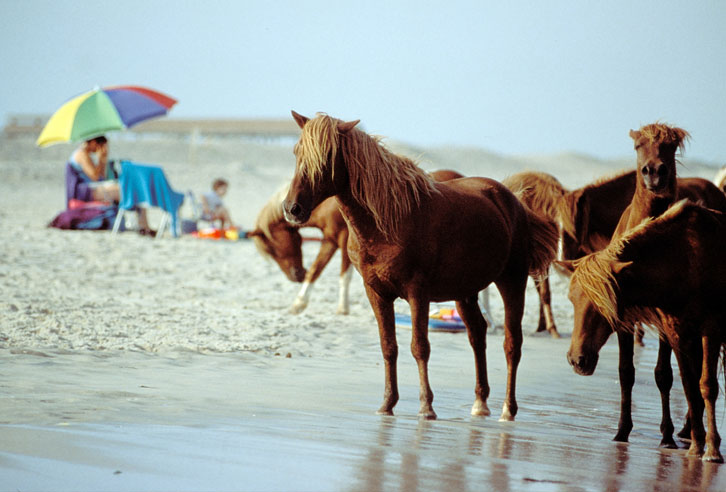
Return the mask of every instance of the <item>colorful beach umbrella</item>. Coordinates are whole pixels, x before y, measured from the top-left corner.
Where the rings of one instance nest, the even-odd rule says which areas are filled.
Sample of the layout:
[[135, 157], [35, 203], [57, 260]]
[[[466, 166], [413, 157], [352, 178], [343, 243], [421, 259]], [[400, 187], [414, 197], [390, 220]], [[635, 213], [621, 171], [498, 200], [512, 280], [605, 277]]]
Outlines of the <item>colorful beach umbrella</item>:
[[44, 147], [57, 143], [90, 139], [110, 131], [124, 129], [151, 118], [165, 115], [177, 101], [169, 96], [147, 88], [136, 86], [113, 86], [115, 87], [96, 88], [71, 99], [61, 106], [51, 117], [36, 141], [36, 145]]

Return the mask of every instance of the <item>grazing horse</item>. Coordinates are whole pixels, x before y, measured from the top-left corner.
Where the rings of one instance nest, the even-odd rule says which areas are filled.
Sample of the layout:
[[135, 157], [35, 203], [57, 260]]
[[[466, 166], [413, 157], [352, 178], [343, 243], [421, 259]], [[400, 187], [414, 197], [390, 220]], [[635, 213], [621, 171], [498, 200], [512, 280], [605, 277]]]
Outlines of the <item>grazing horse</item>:
[[[322, 202], [313, 212], [309, 220], [301, 226], [294, 226], [285, 220], [282, 205], [283, 200], [289, 188], [285, 187], [273, 195], [258, 214], [255, 228], [246, 235], [253, 238], [258, 249], [263, 256], [272, 258], [291, 281], [303, 283], [289, 311], [294, 314], [299, 314], [308, 306], [313, 283], [317, 280], [337, 250], [341, 250], [341, 267], [339, 281], [339, 294], [337, 314], [349, 315], [349, 287], [351, 278], [350, 261], [347, 251], [348, 228], [338, 206], [336, 199], [332, 197]], [[319, 229], [323, 234], [319, 251], [310, 269], [306, 271], [303, 266], [302, 245], [303, 240], [299, 231], [300, 227], [311, 227]], [[431, 172], [430, 176], [437, 181], [445, 181], [465, 177], [456, 171], [443, 169]]]
[[[575, 309], [575, 323], [567, 359], [578, 374], [588, 375], [594, 373], [600, 349], [613, 331], [626, 330], [637, 322], [643, 322], [656, 327], [675, 351], [691, 418], [691, 444], [688, 455], [702, 456], [705, 461], [724, 462], [719, 450], [720, 438], [716, 427], [715, 404], [718, 393], [717, 367], [720, 350], [726, 360], [726, 265], [723, 254], [726, 249], [726, 218], [723, 214], [682, 200], [658, 218], [648, 220], [614, 241], [604, 250], [576, 261], [569, 294]], [[705, 436], [706, 451], [704, 455], [704, 431], [702, 419], [705, 404], [709, 432]]]
[[[338, 314], [349, 314], [349, 288], [352, 272], [350, 268], [350, 260], [347, 252], [348, 228], [339, 209], [335, 198], [326, 199], [315, 209], [306, 223], [299, 226], [293, 226], [285, 220], [282, 203], [288, 190], [286, 186], [275, 194], [261, 210], [257, 218], [255, 229], [247, 234], [252, 237], [260, 253], [273, 259], [292, 282], [302, 282], [302, 286], [289, 311], [296, 314], [302, 312], [308, 305], [312, 286], [338, 249], [341, 251], [341, 264], [339, 280]], [[302, 237], [299, 230], [302, 226], [318, 228], [323, 235], [318, 253], [309, 270], [303, 268], [302, 245]]]
[[527, 277], [532, 272], [545, 272], [556, 251], [557, 234], [554, 225], [534, 215], [503, 185], [488, 178], [463, 178], [438, 184], [408, 158], [392, 153], [375, 138], [356, 128], [358, 121], [344, 122], [321, 113], [311, 119], [293, 112], [293, 117], [302, 130], [300, 139], [295, 146], [296, 168], [284, 206], [287, 219], [296, 224], [305, 223], [318, 203], [331, 196], [336, 196], [349, 227], [348, 250], [352, 261], [362, 276], [367, 295], [377, 320], [385, 369], [385, 387], [383, 403], [377, 413], [391, 415], [399, 397], [397, 379], [397, 346], [394, 313], [394, 299], [403, 297], [411, 307], [412, 323], [411, 351], [418, 365], [420, 389], [420, 417], [436, 419], [428, 374], [430, 347], [428, 336], [428, 315], [430, 302], [453, 300], [466, 326], [476, 365], [475, 401], [471, 411], [472, 415], [490, 415], [487, 403], [489, 388], [486, 364], [486, 322], [477, 304], [477, 293], [493, 281], [497, 287], [505, 304], [505, 329], [504, 348], [508, 367], [506, 392], [501, 420], [513, 420], [517, 412], [515, 393], [516, 372], [521, 356], [522, 333], [521, 326]]
[[[507, 187], [524, 202], [527, 207], [553, 222], [559, 222], [559, 211], [567, 191], [563, 185], [553, 176], [547, 173], [531, 171], [524, 171], [505, 178], [502, 182]], [[548, 276], [535, 278], [535, 284], [539, 297], [540, 305], [537, 332], [546, 331], [554, 338], [560, 338], [554, 319], [551, 304], [551, 290]]]

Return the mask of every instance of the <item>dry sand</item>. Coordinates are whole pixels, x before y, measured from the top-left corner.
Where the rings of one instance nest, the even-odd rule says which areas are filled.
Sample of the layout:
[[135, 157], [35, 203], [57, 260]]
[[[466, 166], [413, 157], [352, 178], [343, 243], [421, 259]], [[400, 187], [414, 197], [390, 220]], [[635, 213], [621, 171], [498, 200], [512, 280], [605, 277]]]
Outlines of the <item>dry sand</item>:
[[[726, 467], [685, 458], [685, 450], [658, 450], [660, 403], [652, 375], [657, 347], [651, 336], [637, 353], [633, 434], [628, 445], [612, 443], [618, 416], [617, 345], [607, 344], [595, 376], [576, 376], [564, 360], [573, 318], [565, 279], [552, 275], [554, 311], [563, 340], [532, 335], [537, 319], [536, 295], [530, 285], [524, 322], [525, 337], [518, 381], [519, 414], [515, 423], [498, 423], [506, 376], [501, 333], [492, 329], [487, 339], [493, 418], [475, 419], [468, 415], [473, 399], [473, 357], [465, 334], [432, 333], [431, 379], [438, 421], [418, 421], [417, 369], [407, 349], [411, 333], [399, 328], [400, 401], [394, 418], [373, 415], [382, 398], [383, 374], [375, 321], [357, 274], [351, 284], [351, 315], [336, 316], [338, 255], [315, 286], [309, 309], [296, 317], [286, 312], [299, 287], [287, 281], [274, 264], [261, 258], [250, 241], [218, 242], [187, 237], [154, 240], [131, 233], [61, 231], [44, 227], [63, 206], [63, 165], [71, 146], [36, 149], [29, 140], [0, 141], [0, 490], [641, 490], [726, 490]], [[111, 136], [111, 156], [162, 165], [175, 189], [203, 193], [215, 177], [224, 176], [232, 183], [226, 200], [236, 221], [249, 228], [262, 204], [293, 172], [292, 142], [242, 141], [238, 139], [164, 140]], [[419, 159], [425, 169], [449, 168], [499, 179], [523, 169], [539, 169], [555, 175], [570, 188], [630, 166], [630, 161], [599, 161], [576, 155], [501, 157], [476, 148], [416, 149], [392, 142], [390, 147]], [[717, 169], [686, 161], [680, 174], [711, 178]], [[679, 426], [686, 407], [679, 383], [674, 384], [672, 411]], [[501, 321], [503, 310], [497, 294], [492, 294], [492, 315]], [[303, 246], [308, 263], [317, 251], [315, 242]]]

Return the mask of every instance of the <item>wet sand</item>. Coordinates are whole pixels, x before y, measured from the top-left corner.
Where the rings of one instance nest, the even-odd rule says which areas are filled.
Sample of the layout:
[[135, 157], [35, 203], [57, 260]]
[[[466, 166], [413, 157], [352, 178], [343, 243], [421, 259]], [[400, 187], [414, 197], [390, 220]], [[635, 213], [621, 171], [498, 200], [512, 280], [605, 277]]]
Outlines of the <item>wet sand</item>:
[[[464, 334], [432, 333], [431, 379], [438, 421], [418, 420], [418, 391], [415, 363], [404, 351], [399, 360], [401, 398], [393, 418], [374, 415], [382, 395], [382, 367], [374, 346], [348, 357], [272, 357], [250, 353], [206, 355], [183, 353], [168, 355], [129, 352], [113, 354], [0, 352], [2, 404], [0, 432], [2, 490], [432, 490], [726, 490], [726, 467], [685, 458], [685, 450], [658, 450], [659, 399], [652, 375], [657, 350], [652, 343], [637, 352], [634, 427], [629, 444], [611, 442], [618, 418], [617, 343], [607, 343], [595, 376], [575, 376], [564, 360], [568, 342], [539, 336], [526, 336], [518, 383], [519, 412], [514, 423], [499, 422], [505, 376], [500, 333], [488, 335], [492, 417], [476, 418], [468, 416], [473, 397], [473, 357]], [[672, 409], [678, 425], [686, 409], [681, 390], [674, 388]], [[401, 345], [407, 343], [409, 332], [399, 328]]]
[[[551, 275], [554, 312], [563, 340], [533, 334], [539, 312], [533, 285], [529, 286], [523, 323], [525, 335], [517, 387], [519, 412], [514, 423], [498, 422], [506, 386], [501, 330], [491, 329], [487, 339], [491, 418], [471, 418], [475, 365], [464, 333], [431, 333], [430, 375], [438, 421], [418, 420], [418, 377], [409, 349], [410, 330], [398, 328], [400, 401], [392, 418], [374, 415], [383, 395], [383, 370], [376, 325], [359, 276], [352, 277], [350, 316], [336, 316], [338, 256], [315, 285], [309, 308], [297, 317], [286, 312], [299, 287], [287, 281], [275, 265], [261, 258], [250, 241], [214, 242], [190, 238], [152, 240], [132, 233], [59, 231], [44, 228], [63, 204], [62, 159], [68, 149], [40, 151], [29, 142], [0, 145], [0, 490], [423, 490], [595, 491], [600, 490], [726, 490], [726, 467], [685, 458], [685, 450], [659, 450], [660, 399], [653, 378], [657, 347], [651, 335], [637, 352], [633, 415], [634, 427], [629, 444], [611, 442], [617, 427], [619, 400], [616, 341], [604, 347], [596, 374], [590, 377], [576, 376], [565, 360], [573, 318], [565, 278]], [[214, 177], [227, 176], [232, 184], [227, 200], [234, 218], [249, 228], [261, 206], [292, 172], [291, 146], [275, 143], [204, 143], [192, 154], [181, 142], [112, 142], [112, 152], [163, 165], [174, 188], [202, 193]], [[571, 188], [622, 168], [613, 163], [569, 157], [508, 158], [470, 149], [409, 150], [409, 155], [423, 156], [427, 169], [448, 168], [500, 178], [527, 167], [552, 172]], [[677, 378], [670, 405], [678, 428], [687, 409]], [[493, 293], [492, 316], [503, 319], [501, 300]], [[318, 245], [306, 241], [303, 252], [309, 265]], [[688, 163], [684, 168], [707, 178], [709, 168]]]

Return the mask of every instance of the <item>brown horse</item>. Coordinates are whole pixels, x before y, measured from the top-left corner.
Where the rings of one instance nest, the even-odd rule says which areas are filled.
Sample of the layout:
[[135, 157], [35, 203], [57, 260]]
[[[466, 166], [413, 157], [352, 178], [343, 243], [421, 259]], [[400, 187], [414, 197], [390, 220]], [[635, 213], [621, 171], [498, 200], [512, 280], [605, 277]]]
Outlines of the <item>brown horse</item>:
[[[568, 359], [577, 373], [587, 375], [594, 373], [600, 349], [614, 329], [619, 333], [639, 321], [656, 327], [675, 351], [691, 418], [691, 445], [688, 454], [702, 456], [705, 461], [724, 462], [719, 450], [720, 438], [717, 431], [714, 406], [718, 394], [717, 367], [719, 351], [723, 348], [726, 360], [726, 263], [722, 254], [726, 247], [726, 218], [724, 214], [701, 207], [683, 200], [659, 217], [648, 221], [626, 233], [604, 250], [576, 261], [569, 296], [575, 308], [575, 322]], [[704, 432], [702, 420], [704, 401], [708, 420], [707, 449], [704, 455]], [[631, 340], [633, 332], [625, 332]]]
[[[502, 182], [507, 187], [524, 202], [527, 207], [553, 222], [558, 224], [561, 205], [567, 192], [564, 186], [553, 176], [544, 172], [524, 171], [505, 178]], [[553, 316], [551, 302], [551, 290], [548, 276], [535, 278], [535, 284], [539, 297], [540, 305], [537, 332], [548, 331], [555, 338], [560, 338]]]
[[[675, 200], [678, 195], [678, 186], [676, 176], [676, 152], [683, 147], [689, 135], [685, 130], [658, 123], [644, 126], [638, 131], [631, 130], [630, 135], [633, 140], [637, 156], [637, 164], [635, 176], [635, 188], [631, 202], [625, 208], [614, 230], [612, 240], [615, 241], [627, 231], [647, 218], [656, 217], [664, 212]], [[633, 333], [639, 330], [634, 325], [617, 330], [619, 349], [619, 372], [621, 391], [620, 419], [617, 433], [613, 440], [626, 442], [632, 429], [632, 390], [635, 372], [633, 363], [634, 347]], [[655, 379], [661, 395], [662, 411], [661, 429], [662, 433], [661, 447], [675, 448], [669, 398], [673, 377], [670, 363], [671, 347], [662, 337], [659, 341], [658, 359], [655, 370]], [[617, 179], [621, 182], [627, 180], [627, 174]]]
[[[312, 287], [337, 250], [341, 250], [341, 266], [339, 284], [338, 314], [349, 314], [349, 288], [351, 276], [350, 261], [347, 251], [348, 228], [338, 206], [336, 199], [332, 197], [322, 202], [313, 212], [309, 220], [301, 226], [294, 226], [285, 220], [282, 206], [282, 202], [287, 192], [288, 186], [273, 195], [258, 215], [255, 228], [246, 235], [253, 238], [258, 249], [264, 256], [272, 258], [291, 281], [303, 283], [290, 309], [291, 314], [299, 314], [308, 306]], [[319, 251], [310, 269], [306, 271], [303, 266], [302, 243], [303, 239], [299, 231], [300, 227], [311, 227], [319, 229], [323, 234]], [[465, 177], [456, 171], [444, 169], [431, 172], [431, 177], [437, 181], [446, 181]]]
[[557, 237], [554, 225], [534, 215], [502, 184], [486, 178], [463, 178], [438, 184], [408, 158], [391, 153], [375, 138], [356, 128], [358, 121], [345, 122], [320, 113], [312, 120], [293, 112], [293, 116], [303, 132], [295, 147], [296, 169], [284, 207], [287, 219], [296, 224], [305, 223], [318, 203], [331, 196], [336, 196], [349, 227], [349, 253], [364, 282], [366, 292], [377, 320], [385, 368], [385, 389], [383, 403], [378, 413], [391, 415], [399, 397], [397, 381], [397, 346], [394, 313], [394, 299], [401, 297], [410, 304], [412, 319], [412, 353], [418, 365], [421, 403], [419, 415], [425, 418], [436, 418], [428, 375], [429, 344], [428, 337], [428, 314], [430, 301], [455, 300], [457, 309], [465, 324], [475, 356], [476, 370], [475, 400], [472, 415], [489, 415], [487, 401], [489, 390], [486, 363], [486, 322], [477, 304], [477, 293], [493, 281], [497, 285], [505, 304], [505, 353], [508, 365], [507, 388], [501, 420], [513, 420], [517, 412], [515, 384], [522, 343], [521, 323], [527, 277], [532, 272], [545, 272], [555, 253]]
[[[608, 245], [624, 210], [632, 201], [636, 186], [637, 171], [631, 170], [609, 178], [604, 178], [588, 185], [566, 193], [558, 214], [562, 228], [562, 259], [573, 260], [602, 249]], [[690, 177], [677, 179], [678, 198], [687, 198], [708, 208], [726, 212], [726, 198], [714, 184], [703, 178]]]
[[[601, 179], [584, 187], [569, 191], [553, 176], [544, 172], [526, 171], [515, 174], [501, 181], [522, 199], [529, 208], [559, 224], [561, 239], [561, 259], [572, 260], [600, 250], [608, 245], [623, 212], [632, 201], [636, 186], [636, 171], [632, 170], [609, 178]], [[700, 178], [677, 178], [678, 197], [688, 198], [707, 207], [726, 212], [726, 196], [707, 180]], [[547, 277], [535, 284], [540, 298], [540, 313], [537, 332], [548, 330], [554, 337], [559, 337], [552, 311], [549, 281]], [[642, 346], [642, 335], [635, 338]]]
[[[350, 268], [350, 260], [347, 252], [348, 228], [339, 209], [335, 197], [322, 202], [313, 212], [308, 221], [300, 226], [293, 226], [285, 220], [282, 206], [282, 202], [288, 191], [286, 187], [276, 193], [261, 210], [257, 218], [255, 229], [247, 234], [252, 237], [260, 253], [273, 259], [292, 282], [302, 282], [302, 286], [289, 311], [296, 314], [303, 311], [308, 305], [312, 287], [337, 250], [341, 250], [341, 262], [339, 282], [338, 314], [349, 314], [349, 288], [352, 272]], [[319, 229], [323, 234], [319, 251], [309, 270], [305, 270], [303, 266], [302, 245], [303, 239], [299, 231], [300, 227], [311, 227]]]

